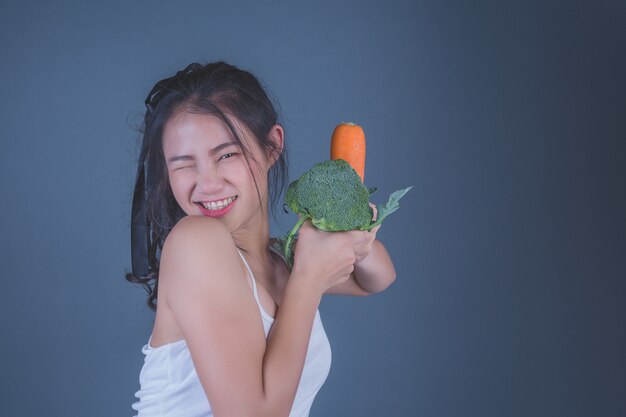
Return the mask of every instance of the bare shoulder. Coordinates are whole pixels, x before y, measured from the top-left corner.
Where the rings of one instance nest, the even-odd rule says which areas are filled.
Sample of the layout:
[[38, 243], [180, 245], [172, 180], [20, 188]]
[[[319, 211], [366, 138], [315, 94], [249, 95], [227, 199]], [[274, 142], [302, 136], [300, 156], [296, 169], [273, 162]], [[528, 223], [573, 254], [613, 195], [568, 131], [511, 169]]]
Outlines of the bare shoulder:
[[198, 216], [186, 216], [179, 221], [169, 233], [164, 244], [164, 252], [168, 246], [177, 249], [180, 247], [194, 246], [198, 244], [205, 245], [209, 245], [214, 244], [220, 246], [230, 246], [235, 247], [232, 237], [224, 225], [218, 220], [206, 217]]
[[247, 282], [240, 258], [237, 252], [237, 248], [230, 233], [222, 223], [215, 219], [196, 216], [187, 216], [177, 223], [167, 236], [161, 254], [159, 276], [159, 293], [164, 295], [170, 301], [178, 295], [185, 295], [198, 290], [216, 290], [215, 286], [231, 285], [236, 282]]

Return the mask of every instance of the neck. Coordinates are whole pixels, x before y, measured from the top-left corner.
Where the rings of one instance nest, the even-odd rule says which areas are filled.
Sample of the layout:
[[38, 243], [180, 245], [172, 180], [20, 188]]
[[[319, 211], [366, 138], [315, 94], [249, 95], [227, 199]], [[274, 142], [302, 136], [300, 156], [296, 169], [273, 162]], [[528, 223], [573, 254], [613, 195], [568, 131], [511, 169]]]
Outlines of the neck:
[[271, 257], [269, 251], [269, 223], [267, 211], [259, 211], [257, 216], [248, 224], [237, 230], [232, 232], [233, 239], [237, 247], [246, 255], [246, 259], [255, 263], [263, 265], [264, 269], [271, 264]]

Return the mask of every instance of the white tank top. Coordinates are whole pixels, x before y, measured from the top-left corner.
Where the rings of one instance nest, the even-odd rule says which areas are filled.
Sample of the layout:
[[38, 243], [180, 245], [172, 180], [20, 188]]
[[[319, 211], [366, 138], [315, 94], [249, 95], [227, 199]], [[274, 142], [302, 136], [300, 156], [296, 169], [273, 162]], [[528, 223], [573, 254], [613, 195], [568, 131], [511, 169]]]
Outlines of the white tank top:
[[[140, 390], [134, 394], [139, 400], [132, 405], [138, 417], [209, 417], [214, 416], [196, 372], [188, 349], [184, 339], [156, 347], [150, 346], [151, 336], [148, 342], [141, 350], [145, 356], [143, 366], [140, 373]], [[318, 311], [315, 316], [304, 366], [292, 409], [289, 417], [307, 417], [315, 396], [325, 381], [330, 370], [331, 358], [331, 348]], [[252, 285], [253, 293], [259, 307], [266, 338], [275, 320], [263, 308], [259, 300], [255, 278], [243, 255], [239, 252], [247, 269]]]

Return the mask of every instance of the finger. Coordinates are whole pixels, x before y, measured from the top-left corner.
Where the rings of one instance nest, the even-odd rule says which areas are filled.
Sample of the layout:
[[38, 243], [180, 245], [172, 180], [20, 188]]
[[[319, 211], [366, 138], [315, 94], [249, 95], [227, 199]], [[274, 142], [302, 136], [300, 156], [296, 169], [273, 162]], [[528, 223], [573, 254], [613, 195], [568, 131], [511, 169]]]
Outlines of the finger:
[[373, 213], [373, 221], [376, 221], [377, 217], [377, 209], [376, 205], [370, 202], [369, 201], [369, 205], [372, 209]]
[[349, 232], [348, 232], [350, 237], [353, 244], [358, 245], [368, 241], [370, 238], [370, 233], [366, 230], [354, 230]]
[[307, 220], [303, 222], [300, 228], [300, 232], [303, 230], [310, 230], [315, 228], [311, 225], [311, 224], [310, 220]]

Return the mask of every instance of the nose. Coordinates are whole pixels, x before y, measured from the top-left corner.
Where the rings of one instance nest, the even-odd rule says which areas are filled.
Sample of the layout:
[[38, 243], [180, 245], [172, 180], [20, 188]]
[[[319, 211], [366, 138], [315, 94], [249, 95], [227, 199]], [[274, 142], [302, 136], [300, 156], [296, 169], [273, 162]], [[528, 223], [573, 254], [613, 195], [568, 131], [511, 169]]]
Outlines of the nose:
[[196, 190], [204, 194], [214, 194], [220, 191], [224, 184], [224, 180], [219, 174], [216, 166], [207, 165], [198, 169], [198, 173], [196, 181]]

